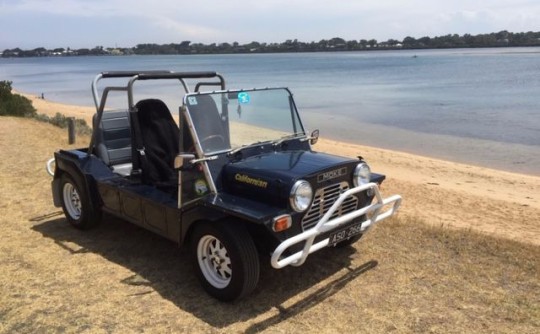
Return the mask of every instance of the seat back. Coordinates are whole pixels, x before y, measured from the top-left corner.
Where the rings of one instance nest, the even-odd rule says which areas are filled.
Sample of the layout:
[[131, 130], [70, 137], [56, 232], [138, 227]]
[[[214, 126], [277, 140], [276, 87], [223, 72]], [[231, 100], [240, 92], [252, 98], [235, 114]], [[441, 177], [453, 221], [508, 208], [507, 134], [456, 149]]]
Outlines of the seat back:
[[93, 126], [95, 133], [95, 154], [106, 164], [111, 167], [124, 164], [131, 164], [132, 160], [131, 143], [131, 130], [128, 111], [122, 110], [117, 111], [107, 111], [103, 112], [101, 120], [97, 125], [97, 113], [93, 117]]
[[173, 190], [176, 185], [178, 177], [174, 167], [174, 160], [179, 151], [179, 129], [172, 116], [168, 108], [163, 101], [156, 99], [147, 99], [139, 101], [136, 105], [138, 122], [140, 129], [141, 140], [144, 150], [144, 156], [141, 162], [142, 181], [146, 184], [154, 185], [165, 190]]

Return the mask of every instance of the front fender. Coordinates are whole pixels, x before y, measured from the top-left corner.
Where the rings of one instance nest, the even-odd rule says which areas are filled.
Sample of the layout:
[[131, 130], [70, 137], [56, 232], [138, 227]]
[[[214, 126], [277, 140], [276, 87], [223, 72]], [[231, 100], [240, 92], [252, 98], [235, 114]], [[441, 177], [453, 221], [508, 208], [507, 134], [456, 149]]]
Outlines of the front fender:
[[265, 226], [271, 223], [274, 217], [286, 212], [282, 209], [259, 202], [224, 193], [219, 194], [209, 194], [195, 202], [189, 204], [182, 208], [182, 229], [181, 242], [183, 243], [192, 225], [198, 221], [216, 221], [232, 217], [237, 218], [241, 221], [261, 226]]

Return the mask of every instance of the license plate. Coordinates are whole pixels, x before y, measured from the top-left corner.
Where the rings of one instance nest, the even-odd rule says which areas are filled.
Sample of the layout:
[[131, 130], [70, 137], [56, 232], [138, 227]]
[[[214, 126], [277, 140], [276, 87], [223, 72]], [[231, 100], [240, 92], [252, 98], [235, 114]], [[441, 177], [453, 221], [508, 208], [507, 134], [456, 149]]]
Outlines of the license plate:
[[331, 233], [329, 237], [329, 246], [333, 246], [340, 242], [348, 239], [354, 236], [362, 233], [362, 223], [356, 223], [344, 229], [339, 230]]

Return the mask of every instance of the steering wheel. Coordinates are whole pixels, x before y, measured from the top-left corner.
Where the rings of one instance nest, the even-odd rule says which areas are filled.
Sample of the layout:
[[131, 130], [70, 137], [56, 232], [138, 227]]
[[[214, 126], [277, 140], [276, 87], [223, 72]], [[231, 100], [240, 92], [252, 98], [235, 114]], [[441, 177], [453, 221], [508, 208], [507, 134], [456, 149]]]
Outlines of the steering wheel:
[[210, 135], [202, 139], [201, 140], [200, 142], [203, 149], [207, 146], [205, 143], [210, 143], [214, 142], [217, 144], [221, 144], [219, 145], [214, 145], [218, 147], [223, 147], [225, 144], [225, 140], [223, 136], [218, 134], [214, 135]]

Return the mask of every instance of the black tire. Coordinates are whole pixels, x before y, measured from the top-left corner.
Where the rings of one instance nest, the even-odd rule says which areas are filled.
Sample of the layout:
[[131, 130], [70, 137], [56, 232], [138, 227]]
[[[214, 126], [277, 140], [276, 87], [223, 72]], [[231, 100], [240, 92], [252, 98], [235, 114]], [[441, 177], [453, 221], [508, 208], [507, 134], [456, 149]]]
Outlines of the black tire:
[[252, 292], [258, 283], [260, 266], [257, 249], [249, 233], [235, 220], [215, 223], [201, 223], [196, 226], [191, 237], [191, 253], [194, 269], [201, 284], [208, 294], [221, 301], [230, 302], [241, 298]]
[[63, 211], [69, 223], [76, 228], [83, 230], [89, 229], [99, 224], [101, 220], [101, 212], [99, 209], [95, 209], [89, 199], [87, 189], [68, 174], [64, 172], [60, 179], [60, 192]]

